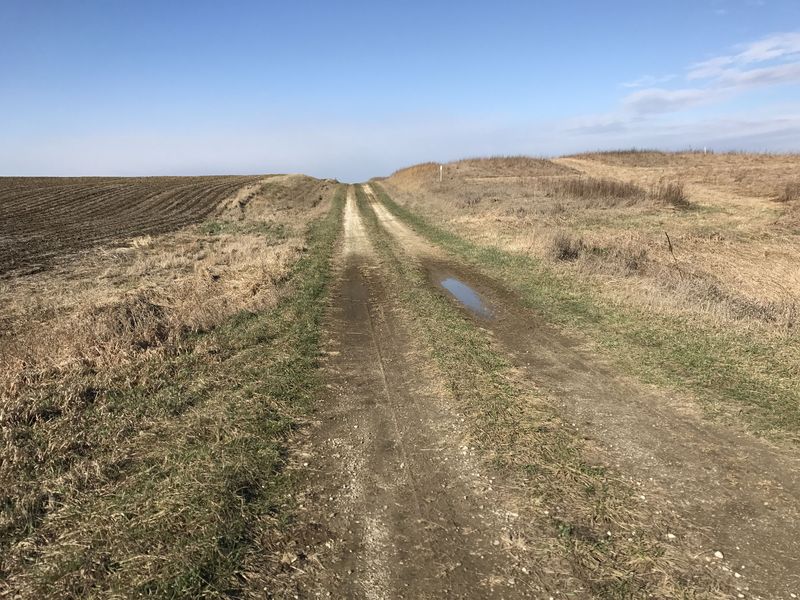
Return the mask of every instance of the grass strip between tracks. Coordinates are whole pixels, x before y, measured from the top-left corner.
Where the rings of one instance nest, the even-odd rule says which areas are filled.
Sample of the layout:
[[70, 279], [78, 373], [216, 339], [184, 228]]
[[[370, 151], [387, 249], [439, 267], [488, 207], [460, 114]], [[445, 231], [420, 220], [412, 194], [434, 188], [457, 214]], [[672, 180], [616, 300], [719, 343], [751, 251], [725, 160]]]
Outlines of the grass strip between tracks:
[[[317, 369], [322, 315], [331, 272], [331, 257], [340, 229], [346, 187], [339, 186], [328, 215], [309, 226], [306, 251], [296, 264], [286, 284], [290, 290], [275, 309], [262, 313], [241, 313], [213, 331], [191, 338], [181, 353], [144, 367], [137, 377], [141, 384], [108, 391], [115, 405], [143, 402], [163, 404], [164, 417], [134, 435], [122, 439], [119, 447], [95, 465], [105, 471], [90, 489], [66, 489], [54, 495], [56, 505], [33, 531], [4, 558], [0, 580], [23, 597], [46, 598], [132, 596], [183, 598], [231, 596], [246, 584], [252, 556], [268, 554], [270, 534], [286, 517], [291, 478], [284, 471], [287, 437], [313, 406], [320, 383]], [[179, 405], [182, 409], [171, 417], [170, 406]]]
[[584, 459], [582, 444], [575, 431], [566, 426], [538, 394], [516, 380], [509, 361], [493, 347], [488, 335], [474, 325], [440, 293], [432, 288], [419, 265], [404, 255], [403, 250], [380, 225], [363, 190], [359, 186], [357, 196], [360, 211], [383, 262], [388, 277], [412, 323], [413, 331], [426, 347], [450, 393], [468, 417], [473, 444], [495, 467], [507, 474], [528, 497], [532, 516], [549, 536], [538, 537], [530, 550], [561, 561], [566, 558], [574, 575], [594, 593], [603, 598], [668, 597], [716, 598], [716, 584], [681, 545], [665, 543], [666, 524], [634, 499], [632, 490], [622, 481]]
[[651, 313], [602, 301], [589, 285], [555, 273], [537, 259], [474, 243], [432, 223], [395, 202], [377, 182], [371, 186], [387, 209], [418, 233], [443, 249], [494, 276], [520, 295], [521, 300], [552, 323], [581, 333], [607, 352], [623, 369], [647, 382], [686, 390], [695, 396], [711, 415], [741, 424], [762, 436], [800, 442], [800, 340], [796, 331], [784, 337], [762, 337], [714, 326]]

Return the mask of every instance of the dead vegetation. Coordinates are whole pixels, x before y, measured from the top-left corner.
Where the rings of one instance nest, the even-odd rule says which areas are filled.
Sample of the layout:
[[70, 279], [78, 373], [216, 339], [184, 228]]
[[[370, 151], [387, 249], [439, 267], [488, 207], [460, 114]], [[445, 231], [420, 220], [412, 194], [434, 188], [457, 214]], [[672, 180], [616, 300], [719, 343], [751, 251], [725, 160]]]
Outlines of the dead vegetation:
[[[249, 340], [239, 351], [230, 337], [215, 339], [202, 336], [239, 317], [244, 322], [275, 308], [286, 294], [285, 282], [306, 249], [305, 226], [327, 210], [336, 185], [302, 176], [280, 176], [263, 180], [244, 194], [248, 201], [242, 207], [237, 199], [214, 220], [160, 236], [147, 236], [94, 249], [47, 272], [0, 281], [0, 422], [3, 426], [0, 441], [0, 573], [18, 578], [35, 597], [58, 581], [58, 595], [84, 596], [95, 582], [120, 576], [119, 558], [133, 561], [128, 572], [146, 589], [148, 580], [164, 582], [168, 570], [178, 577], [217, 555], [218, 526], [236, 506], [194, 506], [192, 498], [203, 496], [202, 502], [226, 503], [251, 493], [243, 487], [249, 476], [224, 460], [239, 455], [239, 445], [268, 469], [277, 455], [270, 443], [256, 444], [249, 430], [266, 427], [275, 408], [261, 402], [263, 392], [242, 398], [237, 406], [205, 402], [230, 387], [235, 375], [219, 365], [235, 358], [249, 344], [258, 344], [266, 333], [248, 332]], [[147, 520], [157, 523], [162, 510], [183, 516], [156, 535]], [[210, 481], [213, 461], [220, 461], [230, 481]], [[120, 522], [115, 515], [115, 505], [137, 507]], [[126, 554], [144, 552], [148, 543], [159, 550], [152, 556]], [[183, 466], [178, 456], [194, 456]], [[171, 582], [170, 589], [180, 590], [180, 582]], [[249, 457], [242, 469], [254, 468]], [[121, 545], [107, 548], [104, 539]], [[70, 548], [69, 539], [82, 540]], [[247, 380], [242, 370], [235, 379]]]
[[717, 154], [698, 152], [673, 153], [635, 150], [584, 154], [552, 161], [514, 158], [509, 166], [500, 167], [504, 159], [470, 160], [444, 165], [443, 182], [438, 182], [438, 165], [428, 164], [401, 170], [382, 182], [394, 199], [479, 241], [542, 258], [564, 272], [601, 284], [597, 289], [611, 301], [680, 316], [770, 329], [783, 336], [795, 331], [794, 317], [800, 297], [800, 280], [796, 222], [800, 220], [800, 203], [794, 201], [799, 157], [791, 155]]
[[575, 166], [579, 163], [592, 163], [595, 167], [605, 165], [618, 176], [628, 176], [639, 181], [651, 181], [663, 176], [679, 179], [690, 184], [699, 184], [705, 187], [735, 195], [763, 198], [775, 197], [783, 192], [787, 182], [796, 181], [796, 171], [800, 158], [799, 154], [778, 154], [735, 152], [719, 153], [694, 150], [675, 152], [641, 149], [586, 153], [569, 156], [559, 162]]
[[[0, 390], [18, 389], [25, 381], [39, 381], [49, 373], [62, 374], [75, 370], [108, 370], [141, 352], [177, 344], [186, 334], [207, 330], [238, 311], [259, 311], [276, 304], [278, 286], [302, 249], [302, 235], [288, 218], [300, 212], [304, 221], [318, 203], [318, 197], [325, 188], [308, 178], [283, 184], [278, 179], [261, 184], [257, 193], [261, 210], [242, 213], [238, 207], [216, 220], [173, 234], [135, 238], [125, 247], [100, 249], [59, 270], [4, 282], [0, 288], [3, 299], [3, 319], [7, 324], [0, 354]], [[297, 196], [306, 206], [279, 212], [282, 201]]]
[[791, 182], [787, 182], [777, 196], [775, 201], [782, 203], [797, 202], [800, 198], [800, 182], [795, 181]]
[[607, 206], [615, 206], [621, 203], [628, 202], [634, 203], [643, 200], [647, 194], [644, 189], [632, 183], [603, 178], [583, 177], [570, 177], [543, 181], [546, 192], [562, 198], [570, 198], [582, 199], [595, 202], [603, 202]]
[[540, 182], [545, 195], [564, 201], [581, 201], [588, 207], [599, 208], [606, 207], [631, 206], [635, 204], [649, 203], [680, 208], [686, 208], [690, 206], [683, 184], [678, 181], [660, 181], [651, 185], [649, 190], [631, 182], [605, 178], [575, 176], [544, 179]]

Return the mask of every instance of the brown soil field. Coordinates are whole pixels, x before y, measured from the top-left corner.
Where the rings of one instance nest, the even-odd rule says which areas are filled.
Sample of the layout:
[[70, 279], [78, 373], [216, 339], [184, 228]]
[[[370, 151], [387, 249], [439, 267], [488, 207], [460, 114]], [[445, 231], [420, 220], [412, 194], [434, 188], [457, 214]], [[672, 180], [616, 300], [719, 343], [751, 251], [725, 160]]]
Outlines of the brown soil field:
[[239, 189], [258, 180], [255, 176], [222, 176], [216, 177], [72, 178], [0, 178], [0, 276], [12, 271], [29, 272], [39, 270], [69, 254], [132, 237], [168, 232], [202, 220], [219, 210], [221, 202]]

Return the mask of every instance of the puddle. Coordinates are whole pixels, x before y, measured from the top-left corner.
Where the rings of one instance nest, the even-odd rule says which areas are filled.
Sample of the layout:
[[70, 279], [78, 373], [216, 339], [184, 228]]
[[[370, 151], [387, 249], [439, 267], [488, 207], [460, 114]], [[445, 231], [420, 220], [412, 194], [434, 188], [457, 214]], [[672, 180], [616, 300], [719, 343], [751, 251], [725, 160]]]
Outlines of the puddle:
[[440, 285], [453, 295], [456, 299], [474, 313], [481, 317], [488, 318], [492, 316], [491, 311], [485, 306], [477, 293], [471, 288], [459, 280], [451, 277], [440, 280]]

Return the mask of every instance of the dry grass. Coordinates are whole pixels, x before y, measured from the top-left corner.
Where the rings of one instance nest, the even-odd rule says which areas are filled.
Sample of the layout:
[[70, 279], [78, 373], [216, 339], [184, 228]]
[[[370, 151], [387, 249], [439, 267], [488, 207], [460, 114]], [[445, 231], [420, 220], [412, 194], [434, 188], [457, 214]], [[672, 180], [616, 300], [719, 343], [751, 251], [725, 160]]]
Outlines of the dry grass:
[[680, 182], [662, 181], [651, 189], [651, 196], [656, 202], [678, 208], [685, 208], [689, 206], [690, 202], [685, 192], [684, 185]]
[[[241, 311], [260, 311], [276, 305], [278, 284], [283, 280], [302, 249], [302, 233], [292, 221], [299, 211], [278, 211], [285, 189], [297, 188], [315, 197], [308, 204], [314, 204], [320, 192], [303, 189], [318, 186], [309, 179], [291, 183], [288, 187], [275, 182], [256, 190], [263, 204], [270, 203], [270, 212], [241, 213], [238, 204], [224, 219], [159, 237], [134, 238], [126, 248], [99, 250], [60, 270], [4, 282], [0, 286], [6, 335], [0, 346], [0, 392], [10, 395], [27, 382], [89, 369], [100, 372], [114, 368], [135, 356], [177, 345], [186, 334], [210, 329], [231, 315]], [[299, 209], [307, 213], [311, 205]], [[303, 213], [301, 223], [309, 217]]]
[[[293, 289], [285, 285], [299, 259], [306, 254], [306, 224], [326, 212], [335, 186], [306, 176], [274, 177], [239, 195], [219, 219], [169, 234], [134, 239], [117, 249], [96, 249], [53, 271], [4, 281], [0, 290], [3, 330], [0, 340], [0, 556], [0, 573], [11, 580], [20, 597], [86, 597], [96, 586], [159, 595], [193, 597], [212, 575], [224, 578], [228, 555], [236, 549], [247, 509], [272, 481], [269, 473], [280, 460], [279, 448], [269, 437], [291, 428], [288, 418], [299, 400], [306, 360], [313, 362], [313, 352], [292, 362], [293, 348], [264, 344], [292, 325], [292, 311], [285, 326], [265, 319]], [[286, 342], [306, 352], [304, 338]], [[298, 392], [286, 397], [287, 385]], [[275, 379], [278, 391], [267, 387]]]
[[776, 201], [782, 203], [797, 202], [800, 198], [800, 182], [794, 181], [790, 182], [787, 182], [776, 198]]
[[552, 180], [546, 180], [545, 184], [547, 191], [563, 198], [573, 198], [601, 202], [608, 206], [613, 206], [623, 202], [634, 202], [643, 200], [647, 194], [644, 189], [632, 183], [603, 178], [583, 177], [570, 177]]
[[587, 207], [600, 208], [627, 206], [649, 202], [658, 205], [666, 205], [678, 208], [686, 208], [691, 205], [681, 182], [663, 180], [651, 186], [649, 191], [633, 182], [607, 178], [589, 177], [560, 177], [543, 179], [540, 183], [546, 195], [565, 201], [582, 201]]
[[652, 150], [618, 151], [586, 153], [571, 156], [559, 162], [585, 170], [588, 162], [595, 167], [605, 166], [610, 168], [607, 172], [634, 179], [641, 183], [652, 182], [662, 177], [681, 180], [689, 184], [697, 184], [735, 195], [763, 198], [773, 197], [781, 192], [786, 182], [796, 180], [797, 169], [800, 164], [800, 154], [775, 154], [732, 152], [728, 153], [705, 153], [700, 151], [667, 152]]
[[[795, 155], [706, 154], [698, 152], [623, 151], [580, 155], [552, 161], [532, 160], [525, 174], [516, 166], [501, 170], [516, 176], [492, 176], [485, 170], [480, 178], [462, 168], [446, 165], [444, 182], [438, 183], [438, 166], [431, 164], [403, 170], [382, 182], [392, 196], [401, 203], [480, 242], [527, 254], [552, 262], [557, 270], [598, 284], [598, 291], [611, 301], [692, 319], [696, 318], [748, 327], [767, 328], [764, 335], [786, 335], [794, 331], [793, 315], [800, 300], [800, 246], [795, 225], [800, 219], [799, 203], [791, 201], [775, 204], [776, 190], [791, 198], [800, 158]], [[491, 167], [503, 159], [472, 163]]]

